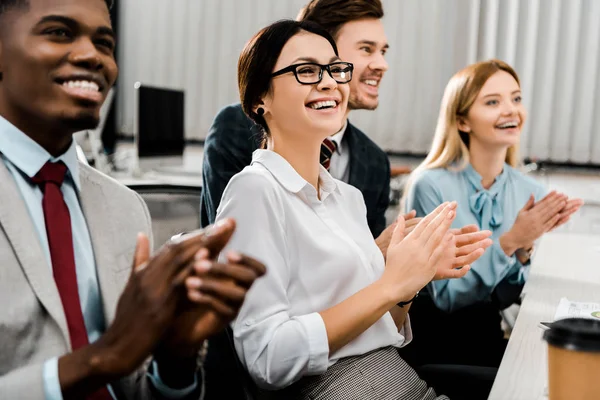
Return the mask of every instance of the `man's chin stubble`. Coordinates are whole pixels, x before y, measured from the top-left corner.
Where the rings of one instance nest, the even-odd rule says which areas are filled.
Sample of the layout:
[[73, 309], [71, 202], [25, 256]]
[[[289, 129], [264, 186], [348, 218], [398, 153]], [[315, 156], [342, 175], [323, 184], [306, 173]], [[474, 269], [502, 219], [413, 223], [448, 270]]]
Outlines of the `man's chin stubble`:
[[350, 98], [349, 101], [348, 108], [351, 110], [374, 110], [378, 107], [378, 103], [374, 104], [368, 104], [359, 100]]

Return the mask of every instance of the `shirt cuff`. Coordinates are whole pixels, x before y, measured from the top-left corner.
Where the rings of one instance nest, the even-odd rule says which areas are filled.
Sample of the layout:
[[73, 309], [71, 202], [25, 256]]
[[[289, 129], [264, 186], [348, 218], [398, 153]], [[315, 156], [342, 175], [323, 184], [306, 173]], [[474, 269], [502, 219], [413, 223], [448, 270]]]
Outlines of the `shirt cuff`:
[[320, 314], [315, 312], [310, 314], [305, 315], [292, 318], [303, 326], [307, 336], [309, 349], [309, 358], [307, 375], [317, 375], [326, 372], [329, 365], [329, 348], [327, 332], [324, 322]]
[[495, 280], [498, 283], [508, 275], [510, 275], [513, 269], [517, 269], [522, 266], [518, 261], [516, 255], [508, 256], [497, 241], [492, 246], [493, 254], [491, 266], [495, 269], [495, 273], [497, 277]]
[[397, 347], [401, 348], [407, 345], [412, 342], [413, 338], [412, 330], [409, 313], [407, 313], [404, 323], [402, 327], [399, 332], [400, 335], [404, 338], [403, 342], [398, 345]]
[[58, 370], [58, 357], [55, 357], [46, 361], [43, 366], [43, 385], [45, 400], [63, 400], [62, 392], [59, 379]]
[[194, 375], [194, 382], [189, 386], [185, 388], [179, 389], [174, 389], [167, 386], [162, 380], [160, 376], [159, 369], [157, 362], [153, 359], [152, 364], [151, 372], [146, 373], [153, 386], [159, 391], [161, 395], [169, 399], [180, 399], [184, 398], [194, 392], [198, 388], [198, 383], [197, 374]]

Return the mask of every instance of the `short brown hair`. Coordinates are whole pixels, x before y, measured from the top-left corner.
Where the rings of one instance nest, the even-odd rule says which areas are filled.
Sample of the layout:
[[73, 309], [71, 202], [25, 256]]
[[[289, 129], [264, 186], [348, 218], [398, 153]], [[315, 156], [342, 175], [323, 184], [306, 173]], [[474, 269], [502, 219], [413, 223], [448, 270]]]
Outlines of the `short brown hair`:
[[383, 18], [384, 14], [383, 8], [381, 0], [311, 0], [300, 12], [297, 18], [298, 21], [311, 21], [320, 25], [324, 28], [336, 39], [339, 31], [343, 25], [349, 22], [357, 20], [370, 18], [377, 19]]

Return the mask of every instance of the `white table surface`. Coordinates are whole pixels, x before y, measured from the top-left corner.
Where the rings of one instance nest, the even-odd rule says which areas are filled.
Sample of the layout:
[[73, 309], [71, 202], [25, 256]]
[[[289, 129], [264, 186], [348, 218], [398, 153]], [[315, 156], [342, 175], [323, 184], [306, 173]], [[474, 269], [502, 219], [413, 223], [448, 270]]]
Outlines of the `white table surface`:
[[179, 186], [200, 189], [202, 186], [202, 176], [199, 174], [195, 175], [189, 174], [178, 174], [172, 173], [172, 174], [149, 172], [135, 176], [129, 173], [122, 172], [110, 174], [112, 177], [121, 183], [127, 186], [142, 185], [146, 185], [150, 186], [155, 185], [166, 185]]
[[490, 395], [489, 400], [537, 400], [546, 399], [547, 377], [547, 344], [542, 339], [543, 329], [539, 327], [539, 323], [552, 321], [561, 297], [574, 301], [600, 303], [600, 235], [593, 235], [566, 233], [552, 233], [543, 237], [534, 258], [531, 273], [524, 289], [524, 300]]

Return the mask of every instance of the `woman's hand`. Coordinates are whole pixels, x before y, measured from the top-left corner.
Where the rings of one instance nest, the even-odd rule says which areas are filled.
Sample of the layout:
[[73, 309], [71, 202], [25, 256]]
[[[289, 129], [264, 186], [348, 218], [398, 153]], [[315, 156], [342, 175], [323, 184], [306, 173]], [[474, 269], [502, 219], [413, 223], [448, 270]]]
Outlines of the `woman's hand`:
[[455, 246], [456, 237], [449, 230], [456, 213], [456, 202], [442, 204], [418, 223], [414, 230], [404, 237], [405, 223], [403, 217], [399, 217], [396, 228], [393, 233], [387, 252], [386, 268], [381, 280], [396, 303], [402, 301], [407, 301], [432, 280], [436, 273], [437, 265], [447, 248]]
[[576, 212], [584, 205], [584, 200], [577, 198], [573, 199], [568, 199], [566, 203], [564, 208], [560, 212], [560, 220], [548, 231], [550, 232], [554, 230], [563, 225], [569, 221], [571, 216]]
[[452, 229], [450, 231], [455, 239], [448, 242], [445, 250], [437, 266], [436, 273], [433, 280], [460, 278], [466, 275], [470, 269], [470, 265], [482, 256], [486, 249], [493, 243], [490, 237], [492, 232], [488, 230], [480, 231], [478, 225], [468, 225], [460, 229]]
[[512, 256], [519, 248], [531, 248], [534, 242], [544, 234], [554, 228], [563, 218], [572, 214], [561, 215], [561, 211], [567, 206], [567, 195], [553, 191], [536, 204], [532, 194], [527, 203], [520, 211], [512, 228], [500, 237], [500, 245], [508, 256]]
[[[389, 225], [379, 236], [379, 237], [374, 240], [381, 251], [385, 259], [387, 255], [387, 250], [389, 246], [392, 235], [397, 225], [398, 221], [397, 219], [396, 221]], [[420, 222], [422, 218], [416, 218], [416, 212], [417, 211], [413, 210], [408, 213], [402, 216], [405, 222], [404, 229], [404, 236], [408, 235], [416, 226]]]

